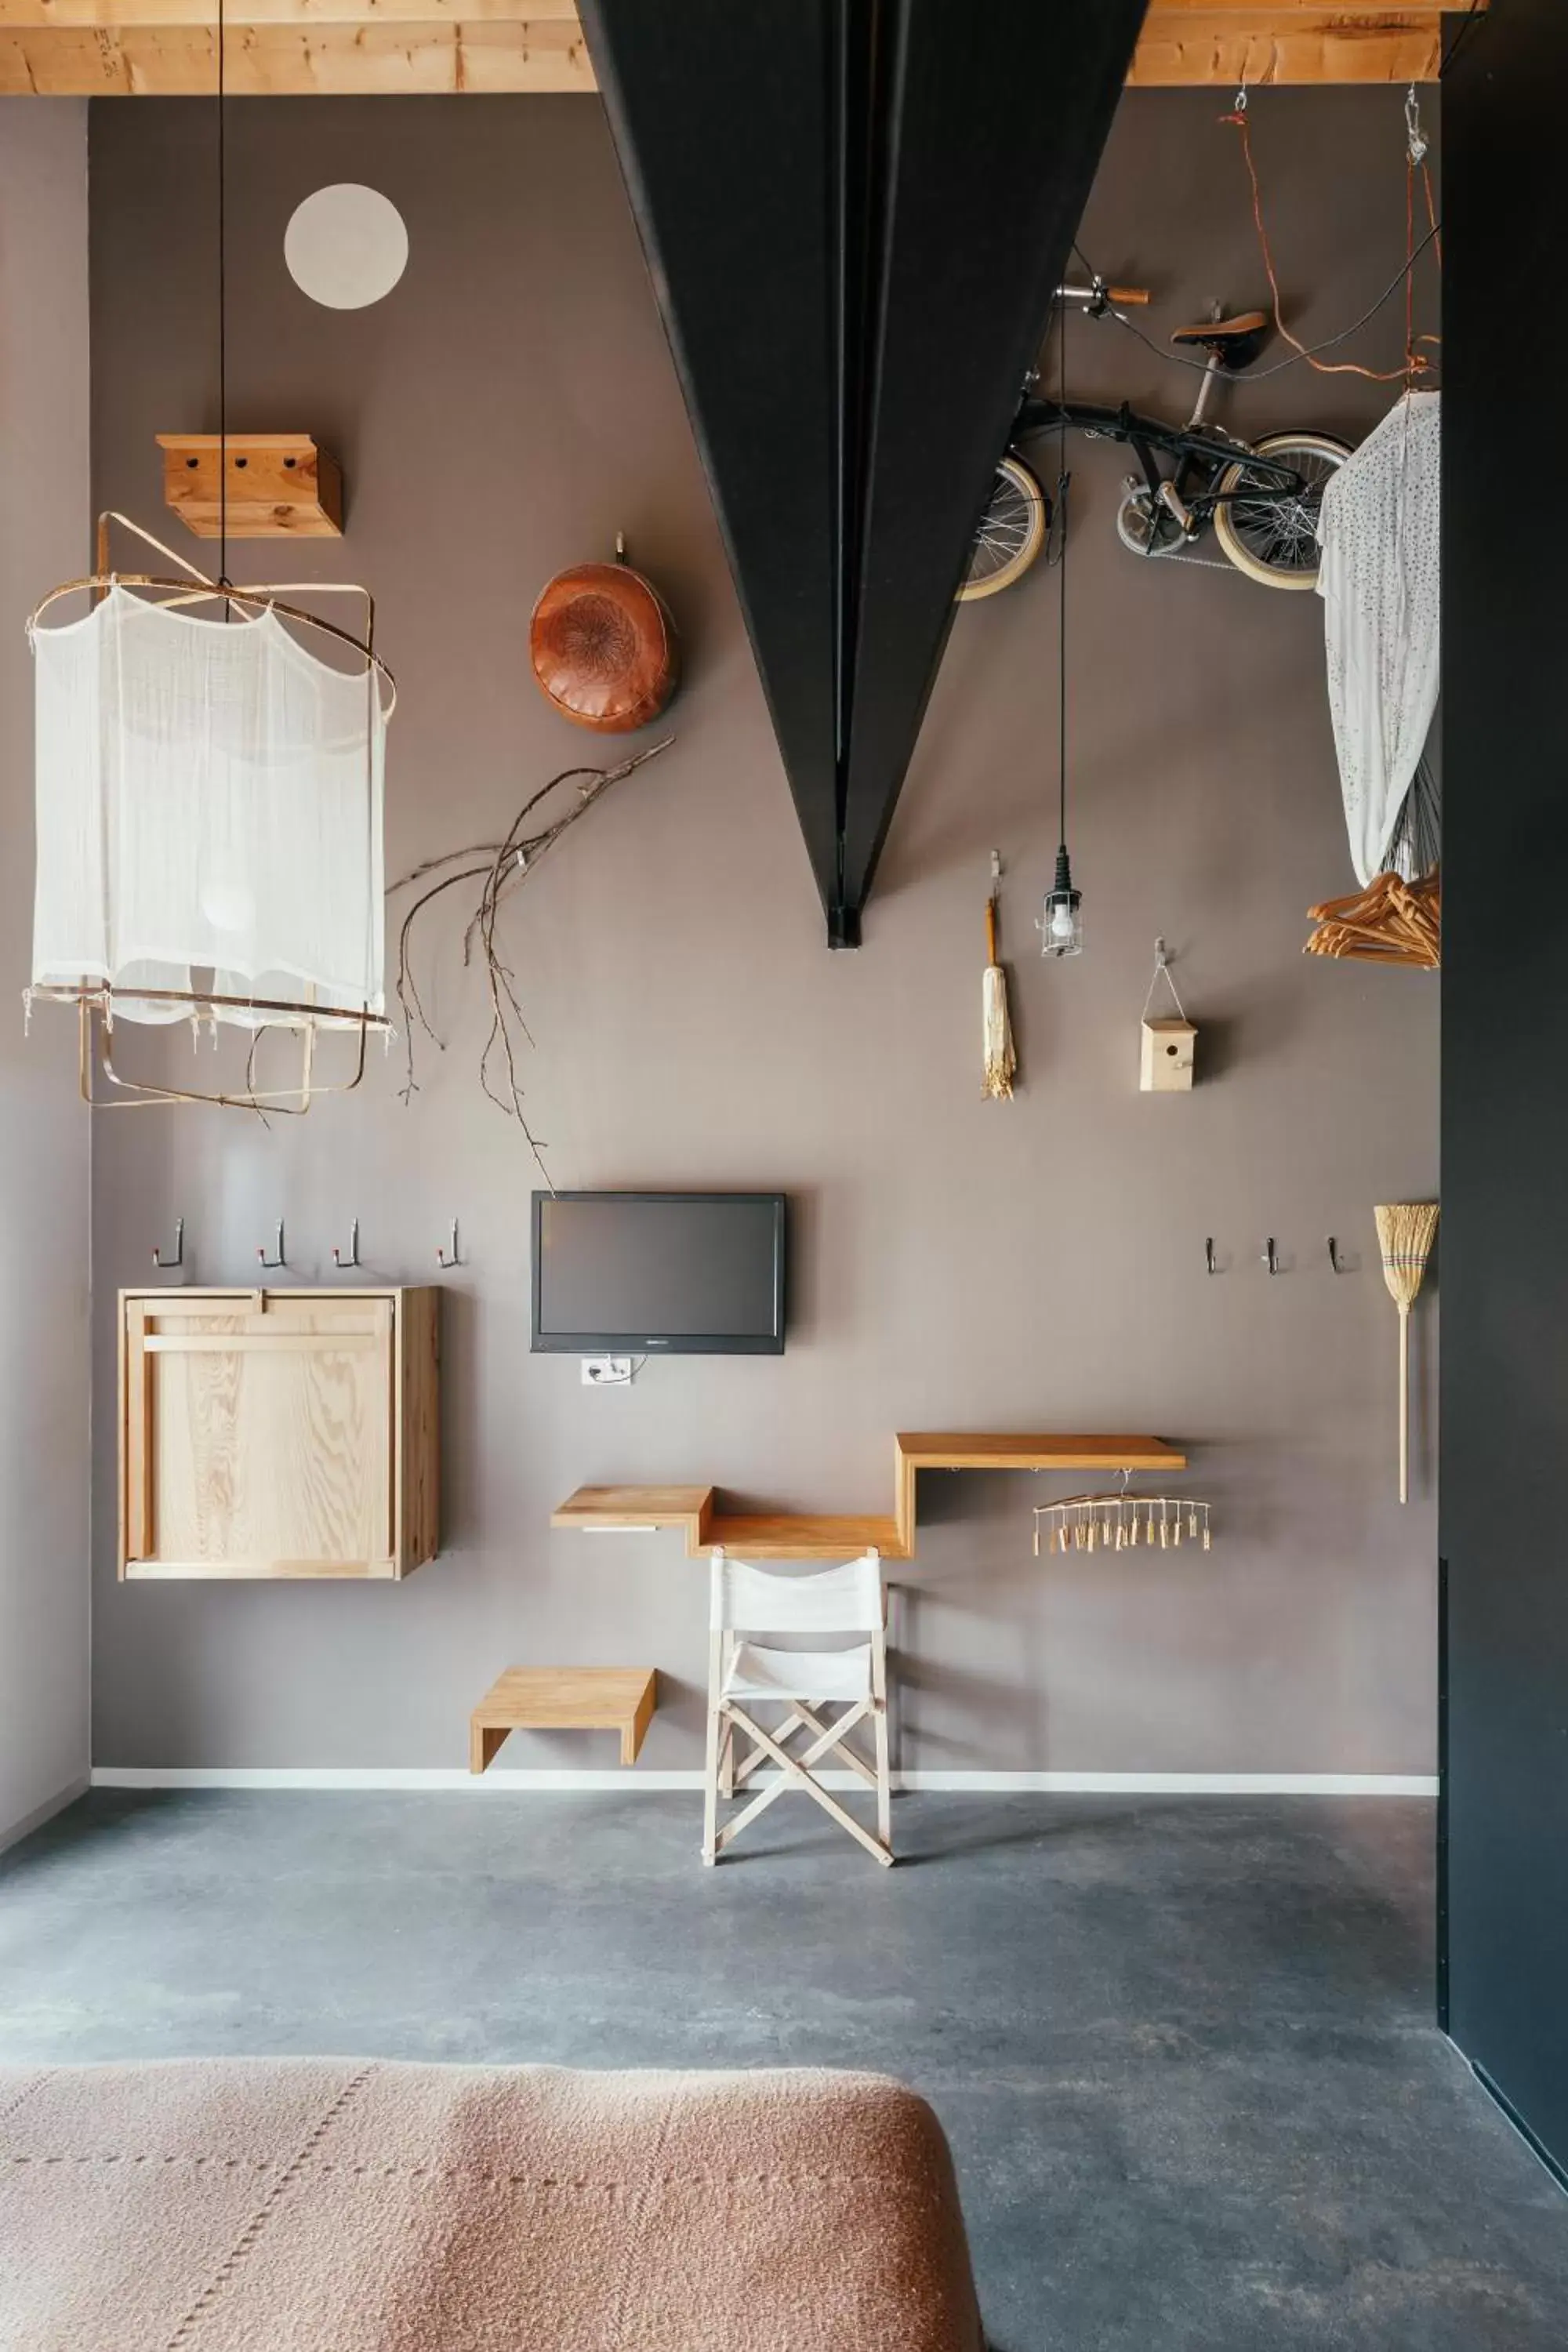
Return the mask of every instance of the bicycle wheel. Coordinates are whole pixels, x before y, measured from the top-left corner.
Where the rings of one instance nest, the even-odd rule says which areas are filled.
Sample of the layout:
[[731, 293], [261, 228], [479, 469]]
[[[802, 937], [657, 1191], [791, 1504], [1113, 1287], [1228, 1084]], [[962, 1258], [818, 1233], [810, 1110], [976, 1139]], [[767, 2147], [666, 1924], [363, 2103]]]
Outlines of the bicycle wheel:
[[1245, 457], [1227, 468], [1215, 488], [1220, 500], [1214, 513], [1215, 531], [1226, 557], [1247, 576], [1271, 587], [1309, 592], [1316, 587], [1321, 555], [1317, 530], [1324, 485], [1352, 452], [1336, 438], [1314, 433], [1287, 433], [1268, 436], [1255, 444], [1256, 454], [1290, 465], [1302, 478], [1305, 488], [1283, 492], [1250, 477]]
[[973, 601], [996, 593], [1013, 584], [1035, 563], [1043, 544], [1049, 516], [1049, 502], [1037, 478], [1022, 461], [1009, 452], [999, 463], [989, 500], [973, 547], [966, 576], [957, 593], [957, 601]]

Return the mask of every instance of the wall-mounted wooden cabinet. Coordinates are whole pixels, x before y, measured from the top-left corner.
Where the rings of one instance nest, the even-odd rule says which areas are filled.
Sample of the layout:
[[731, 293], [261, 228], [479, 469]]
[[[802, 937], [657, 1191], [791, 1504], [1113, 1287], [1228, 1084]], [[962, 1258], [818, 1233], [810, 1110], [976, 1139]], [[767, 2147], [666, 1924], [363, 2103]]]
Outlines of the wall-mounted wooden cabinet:
[[401, 1578], [435, 1556], [438, 1538], [438, 1292], [423, 1287], [352, 1290], [160, 1290], [121, 1293], [120, 1574], [124, 1578]]

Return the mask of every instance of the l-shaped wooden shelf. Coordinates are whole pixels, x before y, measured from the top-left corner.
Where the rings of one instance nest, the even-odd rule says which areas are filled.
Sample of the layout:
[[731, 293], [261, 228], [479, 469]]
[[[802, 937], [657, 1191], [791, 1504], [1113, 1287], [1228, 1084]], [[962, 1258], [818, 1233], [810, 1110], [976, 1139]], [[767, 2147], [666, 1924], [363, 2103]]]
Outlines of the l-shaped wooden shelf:
[[899, 1433], [895, 1444], [895, 1510], [892, 1517], [731, 1514], [720, 1509], [721, 1490], [707, 1486], [586, 1486], [578, 1488], [552, 1516], [552, 1527], [586, 1531], [630, 1530], [673, 1527], [684, 1529], [688, 1557], [697, 1558], [721, 1547], [751, 1559], [837, 1559], [874, 1548], [888, 1560], [903, 1561], [915, 1556], [916, 1474], [922, 1469], [1081, 1471], [1108, 1475], [1123, 1470], [1170, 1472], [1186, 1467], [1186, 1454], [1151, 1436], [1030, 1434], [963, 1432]]

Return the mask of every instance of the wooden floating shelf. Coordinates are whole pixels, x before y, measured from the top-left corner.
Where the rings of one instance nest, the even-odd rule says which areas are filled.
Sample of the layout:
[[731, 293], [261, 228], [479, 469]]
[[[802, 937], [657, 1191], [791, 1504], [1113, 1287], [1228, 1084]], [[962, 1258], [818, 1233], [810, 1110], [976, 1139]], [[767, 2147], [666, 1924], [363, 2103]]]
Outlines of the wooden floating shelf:
[[650, 1669], [510, 1668], [502, 1674], [470, 1716], [470, 1772], [485, 1772], [510, 1731], [518, 1729], [608, 1729], [619, 1733], [621, 1765], [634, 1764], [657, 1706], [657, 1675]]
[[163, 434], [155, 436], [163, 455], [164, 502], [199, 539], [218, 539], [224, 527], [224, 504], [220, 486], [220, 446], [226, 448], [226, 530], [230, 540], [340, 536], [342, 529], [342, 477], [336, 459], [306, 434], [230, 434], [221, 445], [219, 436]]
[[626, 1532], [674, 1527], [684, 1531], [688, 1557], [698, 1558], [721, 1548], [751, 1559], [837, 1559], [874, 1549], [890, 1562], [913, 1559], [915, 1547], [916, 1477], [921, 1469], [1082, 1471], [1109, 1475], [1122, 1470], [1172, 1472], [1186, 1467], [1186, 1455], [1156, 1437], [1131, 1435], [960, 1433], [900, 1433], [895, 1439], [895, 1511], [892, 1517], [728, 1513], [718, 1507], [719, 1490], [710, 1486], [586, 1486], [579, 1488], [552, 1515], [551, 1526], [585, 1532]]

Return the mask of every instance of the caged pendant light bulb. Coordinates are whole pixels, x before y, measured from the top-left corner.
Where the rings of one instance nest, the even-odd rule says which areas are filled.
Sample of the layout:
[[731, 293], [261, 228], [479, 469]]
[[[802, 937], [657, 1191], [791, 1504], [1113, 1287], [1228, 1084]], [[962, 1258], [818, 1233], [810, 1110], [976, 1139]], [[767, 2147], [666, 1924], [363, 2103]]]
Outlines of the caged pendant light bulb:
[[1067, 837], [1067, 572], [1069, 477], [1065, 465], [1066, 373], [1065, 366], [1066, 311], [1063, 306], [1060, 323], [1058, 405], [1061, 418], [1057, 509], [1060, 535], [1057, 564], [1058, 584], [1058, 842], [1053, 887], [1047, 896], [1038, 927], [1042, 935], [1042, 955], [1057, 959], [1079, 955], [1082, 950], [1081, 894], [1073, 885]]
[[1073, 887], [1068, 851], [1064, 841], [1058, 848], [1054, 886], [1046, 899], [1041, 925], [1043, 955], [1059, 958], [1082, 952], [1081, 894]]

